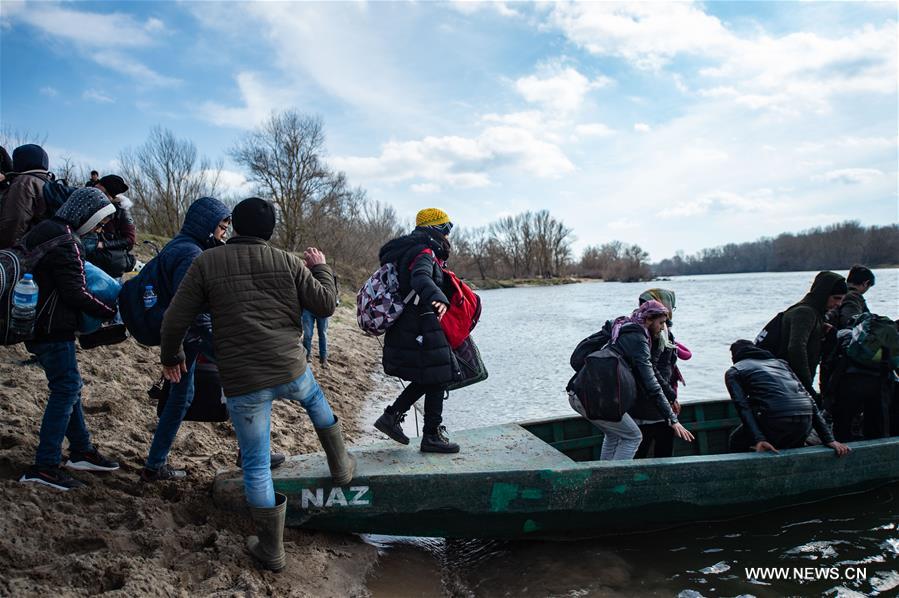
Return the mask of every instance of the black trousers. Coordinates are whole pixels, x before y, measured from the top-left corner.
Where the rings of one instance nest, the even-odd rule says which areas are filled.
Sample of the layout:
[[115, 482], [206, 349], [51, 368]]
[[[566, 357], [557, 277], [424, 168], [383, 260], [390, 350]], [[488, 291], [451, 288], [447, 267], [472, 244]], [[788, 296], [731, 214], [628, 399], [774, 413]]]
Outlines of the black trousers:
[[652, 448], [652, 457], [658, 458], [665, 457], [671, 457], [673, 453], [674, 430], [664, 421], [639, 426], [643, 438], [634, 458], [640, 459], [649, 457]]
[[887, 424], [890, 420], [889, 407], [891, 389], [884, 386], [892, 384], [881, 376], [846, 373], [841, 376], [838, 383], [832, 413], [834, 420], [834, 435], [837, 441], [845, 442], [853, 440], [852, 429], [852, 421], [859, 413], [864, 413], [863, 430], [864, 439], [875, 439], [887, 436]]
[[[812, 415], [802, 416], [774, 417], [757, 417], [757, 422], [768, 442], [778, 449], [802, 448], [812, 429]], [[735, 452], [749, 451], [754, 444], [751, 436], [741, 423], [731, 434], [729, 439], [730, 451]]]
[[392, 406], [392, 410], [398, 413], [405, 413], [411, 408], [413, 404], [423, 396], [425, 397], [424, 421], [423, 434], [437, 434], [439, 426], [442, 422], [443, 401], [446, 393], [443, 386], [423, 385], [412, 381], [396, 399]]

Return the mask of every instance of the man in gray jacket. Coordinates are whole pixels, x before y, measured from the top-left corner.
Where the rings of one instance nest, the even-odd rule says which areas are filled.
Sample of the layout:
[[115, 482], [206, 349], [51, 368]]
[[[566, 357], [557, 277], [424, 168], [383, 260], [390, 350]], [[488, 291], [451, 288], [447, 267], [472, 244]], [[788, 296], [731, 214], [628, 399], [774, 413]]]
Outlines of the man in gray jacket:
[[356, 461], [347, 453], [338, 422], [306, 362], [301, 343], [300, 313], [305, 309], [322, 318], [332, 315], [336, 305], [336, 292], [333, 274], [319, 249], [307, 248], [303, 260], [269, 245], [276, 219], [273, 205], [259, 198], [249, 198], [239, 203], [232, 212], [232, 224], [236, 234], [225, 245], [204, 252], [194, 260], [166, 312], [162, 326], [161, 358], [165, 378], [176, 383], [186, 370], [181, 344], [186, 332], [198, 314], [207, 310], [211, 315], [215, 351], [228, 408], [242, 453], [245, 494], [259, 535], [248, 538], [248, 549], [266, 567], [275, 571], [284, 567], [283, 529], [286, 511], [286, 496], [274, 492], [270, 470], [270, 423], [272, 400], [285, 399], [299, 402], [309, 415], [325, 451], [334, 484], [343, 485], [352, 480]]

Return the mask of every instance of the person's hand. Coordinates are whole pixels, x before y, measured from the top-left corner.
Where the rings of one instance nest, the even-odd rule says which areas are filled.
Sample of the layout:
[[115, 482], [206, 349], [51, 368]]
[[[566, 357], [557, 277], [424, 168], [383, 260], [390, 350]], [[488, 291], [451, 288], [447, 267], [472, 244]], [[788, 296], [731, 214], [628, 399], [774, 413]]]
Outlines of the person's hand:
[[187, 371], [186, 363], [182, 360], [179, 364], [172, 366], [163, 366], [162, 376], [171, 383], [178, 383], [181, 381], [182, 373], [186, 373]]
[[432, 305], [437, 313], [437, 318], [439, 322], [445, 314], [447, 310], [447, 305], [441, 302], [437, 301], [432, 301]]
[[777, 453], [779, 452], [773, 445], [766, 441], [760, 441], [752, 447], [755, 452], [772, 452]]
[[97, 248], [98, 249], [103, 249], [104, 247], [103, 241], [98, 241]]
[[693, 442], [694, 438], [693, 434], [688, 430], [680, 423], [675, 423], [672, 427], [674, 432], [676, 436], [688, 442]]
[[842, 457], [851, 452], [851, 448], [844, 444], [836, 441], [834, 441], [825, 445], [831, 448], [836, 452], [837, 457]]
[[308, 247], [304, 253], [304, 258], [307, 268], [312, 268], [313, 266], [326, 264], [326, 258], [322, 251], [313, 247]]
[[681, 411], [681, 406], [678, 400], [675, 400], [671, 405], [673, 411], [675, 415], [679, 416]]

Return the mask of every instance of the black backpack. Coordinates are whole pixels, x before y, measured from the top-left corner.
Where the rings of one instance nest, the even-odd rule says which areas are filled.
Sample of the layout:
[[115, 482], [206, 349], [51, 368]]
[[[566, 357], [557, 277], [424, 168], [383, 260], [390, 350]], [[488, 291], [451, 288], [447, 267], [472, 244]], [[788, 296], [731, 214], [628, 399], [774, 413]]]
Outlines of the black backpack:
[[42, 258], [55, 248], [64, 243], [74, 239], [72, 234], [64, 234], [46, 241], [30, 250], [25, 249], [22, 243], [14, 247], [0, 251], [0, 345], [13, 345], [30, 339], [21, 337], [10, 330], [11, 317], [13, 304], [13, 289], [25, 273], [33, 272]]
[[599, 331], [591, 335], [579, 342], [572, 354], [570, 358], [570, 365], [576, 372], [581, 370], [588, 355], [603, 348], [611, 339], [612, 321], [607, 321]]
[[637, 385], [630, 364], [617, 345], [610, 342], [611, 338], [612, 322], [608, 320], [601, 330], [580, 342], [570, 358], [570, 364], [578, 371], [571, 379], [566, 390], [576, 395], [581, 404], [588, 419], [596, 419], [618, 422], [633, 406], [637, 397]]
[[782, 333], [784, 312], [780, 312], [769, 321], [757, 335], [754, 342], [757, 347], [768, 351], [776, 355], [779, 349]]
[[43, 188], [43, 195], [46, 206], [46, 218], [52, 217], [56, 212], [78, 188], [69, 186], [63, 180], [54, 179], [45, 181]]

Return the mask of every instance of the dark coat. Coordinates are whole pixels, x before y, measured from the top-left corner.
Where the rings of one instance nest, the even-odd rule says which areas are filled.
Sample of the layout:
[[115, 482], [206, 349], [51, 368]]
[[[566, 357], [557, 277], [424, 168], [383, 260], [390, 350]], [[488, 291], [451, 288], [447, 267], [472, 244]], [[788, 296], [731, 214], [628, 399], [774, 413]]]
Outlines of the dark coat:
[[[676, 368], [676, 350], [672, 348], [667, 348], [656, 339], [652, 339], [650, 351], [650, 359], [656, 381], [663, 392], [669, 404], [674, 402], [677, 398], [676, 388], [678, 375]], [[648, 421], [658, 421], [667, 419], [667, 415], [659, 407], [654, 398], [647, 394], [642, 384], [638, 384], [637, 400], [633, 409], [629, 413], [633, 418]], [[669, 331], [669, 335], [673, 343], [673, 336]]]
[[786, 360], [810, 395], [815, 393], [812, 382], [821, 359], [823, 335], [823, 325], [826, 312], [827, 302], [833, 288], [844, 277], [832, 272], [822, 272], [817, 275], [809, 292], [802, 300], [785, 311], [783, 316], [780, 342], [775, 357]]
[[[157, 282], [168, 297], [173, 297], [194, 260], [205, 250], [222, 244], [212, 237], [218, 224], [230, 215], [230, 210], [219, 200], [205, 196], [193, 202], [188, 209], [181, 230], [162, 250], [157, 257], [159, 265], [160, 280]], [[208, 313], [201, 313], [194, 324], [208, 332], [211, 328], [211, 319]]]
[[863, 313], [871, 313], [862, 294], [855, 290], [850, 290], [845, 296], [840, 306], [835, 309], [835, 317], [831, 323], [838, 329], [852, 328], [852, 318]]
[[448, 305], [449, 301], [442, 287], [444, 278], [438, 256], [444, 251], [441, 240], [422, 229], [416, 229], [413, 233], [390, 241], [381, 248], [380, 257], [381, 264], [396, 263], [400, 285], [400, 294], [405, 297], [411, 289], [415, 291], [417, 297], [406, 305], [401, 315], [387, 331], [386, 335], [382, 361], [385, 373], [409, 381], [427, 385], [444, 385], [458, 378], [460, 374], [458, 365], [430, 302], [437, 301]]
[[[131, 202], [124, 199], [118, 202], [113, 202], [116, 211], [109, 222], [105, 225], [99, 235], [91, 235], [91, 239], [83, 238], [88, 260], [114, 278], [118, 278], [126, 272], [131, 271], [137, 259], [130, 253], [136, 243], [136, 228], [130, 212]], [[99, 242], [103, 243], [102, 249], [98, 247]]]
[[197, 315], [208, 306], [213, 322], [214, 348], [224, 390], [227, 396], [237, 396], [288, 383], [305, 373], [306, 361], [301, 345], [302, 328], [299, 316], [305, 309], [320, 317], [330, 317], [336, 306], [336, 289], [332, 272], [326, 264], [308, 269], [300, 258], [271, 246], [260, 238], [239, 236], [230, 239], [226, 245], [205, 252], [194, 260], [165, 314], [162, 326], [161, 363], [174, 366], [185, 358], [181, 346], [185, 333]]
[[650, 342], [645, 329], [637, 323], [628, 323], [620, 328], [618, 339], [614, 342], [624, 356], [630, 366], [639, 389], [637, 399], [634, 406], [628, 413], [633, 417], [640, 419], [664, 419], [672, 423], [677, 422], [677, 418], [672, 409], [668, 398], [663, 390], [651, 361]]
[[834, 441], [833, 436], [812, 398], [796, 375], [785, 361], [776, 358], [769, 352], [753, 346], [742, 351], [735, 356], [735, 364], [725, 373], [725, 383], [743, 424], [755, 443], [766, 440], [758, 421], [759, 418], [773, 417], [812, 416], [812, 424], [824, 444]]
[[78, 327], [78, 316], [81, 311], [100, 319], [111, 319], [115, 314], [115, 307], [107, 305], [88, 291], [84, 269], [83, 247], [72, 231], [83, 225], [96, 211], [92, 204], [74, 214], [72, 210], [58, 212], [56, 216], [39, 224], [26, 235], [22, 242], [27, 249], [32, 249], [45, 242], [63, 235], [73, 235], [72, 239], [56, 247], [44, 256], [35, 269], [35, 280], [39, 288], [38, 303], [38, 315], [35, 330], [35, 341], [46, 342], [73, 341]]
[[26, 233], [46, 218], [47, 208], [43, 193], [43, 188], [50, 176], [46, 171], [34, 170], [26, 173], [17, 174], [11, 177], [11, 183], [0, 204], [0, 249], [11, 247], [18, 243]]

